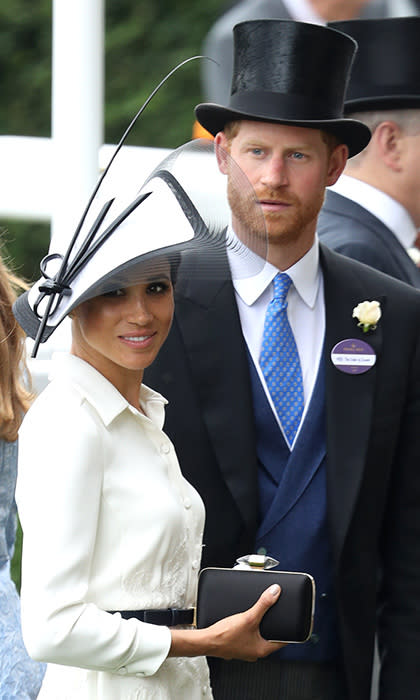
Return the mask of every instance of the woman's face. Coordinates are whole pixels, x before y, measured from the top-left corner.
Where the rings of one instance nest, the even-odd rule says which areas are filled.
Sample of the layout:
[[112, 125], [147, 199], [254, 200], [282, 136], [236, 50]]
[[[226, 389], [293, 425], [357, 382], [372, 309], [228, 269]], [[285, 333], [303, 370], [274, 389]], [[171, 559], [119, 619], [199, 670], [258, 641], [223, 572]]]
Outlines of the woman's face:
[[160, 271], [158, 277], [151, 267], [149, 274], [146, 268], [143, 282], [117, 291], [99, 296], [82, 303], [72, 312], [72, 353], [95, 367], [124, 394], [123, 387], [126, 381], [142, 380], [143, 370], [153, 362], [168, 334], [172, 321], [174, 306], [169, 263], [164, 272]]

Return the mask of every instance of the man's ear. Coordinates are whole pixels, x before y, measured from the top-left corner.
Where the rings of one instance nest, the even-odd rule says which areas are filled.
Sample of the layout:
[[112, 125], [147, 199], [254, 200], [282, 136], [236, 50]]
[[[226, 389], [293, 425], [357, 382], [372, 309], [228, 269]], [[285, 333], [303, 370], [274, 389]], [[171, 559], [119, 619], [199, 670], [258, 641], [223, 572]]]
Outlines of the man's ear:
[[331, 186], [335, 184], [342, 173], [345, 167], [348, 157], [348, 147], [344, 144], [339, 144], [332, 151], [329, 158], [326, 186]]
[[402, 132], [399, 126], [394, 121], [384, 121], [377, 126], [373, 136], [379, 155], [386, 166], [395, 171], [400, 170], [401, 165], [400, 161], [402, 152]]
[[215, 152], [219, 169], [221, 173], [226, 175], [228, 172], [228, 162], [229, 143], [227, 138], [224, 132], [218, 132], [214, 139], [215, 148]]

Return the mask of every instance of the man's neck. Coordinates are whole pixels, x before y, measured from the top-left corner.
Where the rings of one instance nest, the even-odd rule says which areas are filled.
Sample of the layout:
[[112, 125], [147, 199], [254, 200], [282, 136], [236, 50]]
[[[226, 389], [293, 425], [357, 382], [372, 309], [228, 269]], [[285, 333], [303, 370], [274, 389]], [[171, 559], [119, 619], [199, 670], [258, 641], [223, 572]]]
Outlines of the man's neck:
[[306, 255], [314, 243], [314, 238], [308, 243], [298, 245], [294, 242], [289, 245], [275, 245], [269, 244], [267, 254], [267, 261], [269, 262], [281, 271], [286, 271]]

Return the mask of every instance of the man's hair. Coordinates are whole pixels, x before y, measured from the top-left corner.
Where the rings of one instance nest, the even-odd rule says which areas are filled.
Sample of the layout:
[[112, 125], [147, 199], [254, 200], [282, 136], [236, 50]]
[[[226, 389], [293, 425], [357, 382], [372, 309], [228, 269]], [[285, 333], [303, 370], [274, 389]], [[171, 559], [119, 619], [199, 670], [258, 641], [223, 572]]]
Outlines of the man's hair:
[[[381, 123], [388, 121], [395, 122], [405, 135], [415, 135], [420, 132], [420, 109], [391, 109], [387, 110], [382, 110], [359, 112], [355, 112], [347, 115], [350, 119], [355, 119], [364, 123], [370, 130], [373, 136], [375, 131]], [[366, 153], [368, 146], [358, 154], [349, 160], [349, 165], [359, 165]]]
[[[233, 139], [238, 133], [240, 126], [242, 120], [234, 120], [236, 121], [231, 121], [226, 124], [223, 130], [227, 139], [230, 144]], [[322, 140], [326, 143], [329, 154], [333, 153], [332, 152], [340, 142], [336, 135], [324, 130], [320, 130], [321, 134]], [[281, 122], [271, 122], [273, 123], [277, 123], [281, 124]], [[288, 125], [293, 125], [291, 124], [285, 124]]]
[[233, 140], [234, 137], [238, 134], [240, 126], [242, 120], [234, 120], [236, 121], [231, 121], [225, 124], [223, 131], [229, 143]]
[[322, 130], [321, 129], [321, 134], [322, 140], [326, 143], [329, 154], [330, 155], [337, 146], [341, 143], [342, 143], [338, 137], [330, 132]]

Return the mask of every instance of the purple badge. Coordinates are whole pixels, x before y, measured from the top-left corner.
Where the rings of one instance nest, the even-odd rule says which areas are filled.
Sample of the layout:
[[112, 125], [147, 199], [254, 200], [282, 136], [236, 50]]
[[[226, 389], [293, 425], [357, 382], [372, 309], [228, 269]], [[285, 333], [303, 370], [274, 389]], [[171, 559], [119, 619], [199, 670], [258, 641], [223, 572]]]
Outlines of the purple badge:
[[338, 342], [331, 351], [331, 359], [336, 368], [344, 373], [353, 374], [359, 374], [367, 371], [376, 363], [376, 354], [369, 344], [362, 340], [351, 338]]

